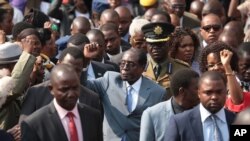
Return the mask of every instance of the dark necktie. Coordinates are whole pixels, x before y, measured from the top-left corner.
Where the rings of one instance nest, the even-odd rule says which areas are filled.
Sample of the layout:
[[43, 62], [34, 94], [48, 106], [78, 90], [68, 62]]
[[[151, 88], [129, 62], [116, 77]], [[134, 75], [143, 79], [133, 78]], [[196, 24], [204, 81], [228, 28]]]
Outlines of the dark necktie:
[[160, 65], [156, 65], [154, 69], [154, 74], [157, 79], [160, 74], [161, 70], [161, 66]]
[[213, 124], [213, 131], [212, 129], [213, 132], [212, 137], [214, 140], [215, 141], [223, 141], [222, 136], [222, 135], [217, 124], [217, 121], [215, 121], [219, 118], [215, 115], [211, 115], [210, 117], [211, 117]]
[[68, 124], [70, 136], [70, 141], [78, 141], [78, 135], [76, 126], [74, 120], [74, 114], [72, 112], [68, 112], [67, 115], [67, 116], [69, 119], [69, 123]]

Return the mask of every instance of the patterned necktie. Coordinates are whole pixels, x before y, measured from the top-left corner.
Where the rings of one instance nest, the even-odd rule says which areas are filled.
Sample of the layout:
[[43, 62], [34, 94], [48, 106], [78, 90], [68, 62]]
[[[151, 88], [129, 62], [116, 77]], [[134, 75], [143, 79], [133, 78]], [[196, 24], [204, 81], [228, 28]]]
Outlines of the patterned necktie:
[[160, 74], [161, 70], [161, 66], [160, 65], [156, 65], [158, 66], [155, 66], [154, 70], [154, 74], [157, 79]]
[[131, 113], [132, 111], [132, 100], [133, 102], [132, 97], [132, 93], [133, 87], [131, 86], [130, 85], [127, 89], [127, 100], [126, 98], [127, 102], [127, 107], [129, 112]]
[[74, 120], [74, 114], [72, 112], [68, 112], [67, 115], [67, 116], [69, 119], [69, 123], [68, 124], [70, 136], [70, 141], [78, 141], [78, 137], [77, 130]]
[[209, 117], [211, 117], [213, 124], [213, 128], [212, 132], [213, 130], [212, 135], [213, 137], [211, 138], [215, 141], [223, 141], [221, 132], [220, 131], [216, 121], [218, 119], [216, 115], [212, 115]]

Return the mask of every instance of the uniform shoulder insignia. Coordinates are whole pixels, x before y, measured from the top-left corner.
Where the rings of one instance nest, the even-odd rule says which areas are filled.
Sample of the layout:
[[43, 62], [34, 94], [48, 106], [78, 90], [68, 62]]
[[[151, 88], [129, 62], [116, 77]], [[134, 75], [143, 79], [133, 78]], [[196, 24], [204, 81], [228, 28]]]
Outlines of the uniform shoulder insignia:
[[175, 63], [177, 63], [183, 65], [187, 67], [191, 67], [187, 62], [177, 59], [173, 59]]

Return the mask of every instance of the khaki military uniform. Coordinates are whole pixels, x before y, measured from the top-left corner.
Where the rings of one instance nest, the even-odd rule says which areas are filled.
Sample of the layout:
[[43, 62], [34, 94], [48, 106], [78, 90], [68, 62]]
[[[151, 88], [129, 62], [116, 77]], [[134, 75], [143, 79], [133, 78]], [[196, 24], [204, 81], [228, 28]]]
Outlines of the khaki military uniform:
[[156, 61], [155, 63], [151, 57], [149, 57], [147, 65], [144, 72], [143, 73], [144, 76], [154, 81], [158, 84], [165, 88], [167, 90], [167, 94], [165, 98], [166, 100], [170, 98], [172, 95], [169, 88], [170, 88], [170, 79], [172, 74], [177, 71], [177, 70], [190, 68], [190, 65], [187, 63], [183, 61], [176, 59], [169, 58], [169, 59], [159, 65], [161, 65], [161, 70], [159, 75], [158, 78], [155, 77], [153, 69], [157, 64]]

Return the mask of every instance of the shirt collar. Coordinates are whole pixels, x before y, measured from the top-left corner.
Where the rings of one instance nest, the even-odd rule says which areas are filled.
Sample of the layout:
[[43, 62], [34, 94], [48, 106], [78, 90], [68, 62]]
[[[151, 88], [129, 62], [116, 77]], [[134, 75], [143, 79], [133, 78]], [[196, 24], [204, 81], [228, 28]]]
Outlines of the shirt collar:
[[[201, 121], [204, 122], [205, 122], [205, 120], [212, 114], [206, 109], [205, 108], [201, 103], [200, 105], [200, 109]], [[225, 111], [224, 108], [220, 108], [222, 109], [218, 112], [214, 114], [219, 118], [219, 119], [225, 123], [226, 123]]]
[[159, 64], [154, 61], [151, 56], [149, 56], [151, 61], [150, 61], [152, 64], [153, 69], [154, 68], [158, 65], [162, 66], [161, 67], [168, 63], [168, 60], [167, 62], [168, 59], [165, 59], [165, 61]]
[[[142, 80], [142, 77], [141, 77], [132, 85], [131, 85], [136, 92], [138, 93], [139, 92]], [[130, 86], [128, 82], [126, 80], [126, 88], [128, 88]]]
[[69, 111], [61, 107], [57, 102], [55, 98], [54, 98], [53, 102], [56, 110], [61, 120], [66, 117], [66, 116], [68, 112], [72, 112], [74, 114], [75, 118], [79, 118], [79, 114], [77, 108], [77, 103], [75, 106], [73, 109], [74, 110]]
[[[109, 58], [112, 58], [114, 56], [118, 55], [117, 54], [113, 55], [112, 55], [108, 53], [107, 54]], [[122, 47], [120, 45], [120, 50], [118, 54], [123, 53], [122, 52]]]
[[204, 39], [202, 42], [203, 48], [204, 48], [208, 45]]

